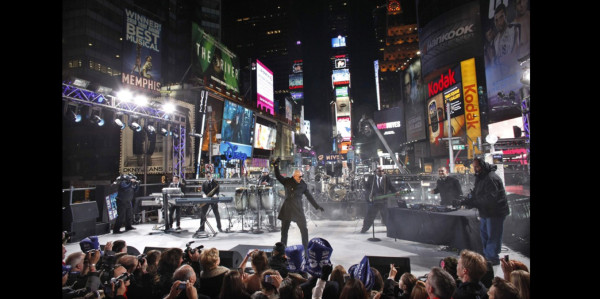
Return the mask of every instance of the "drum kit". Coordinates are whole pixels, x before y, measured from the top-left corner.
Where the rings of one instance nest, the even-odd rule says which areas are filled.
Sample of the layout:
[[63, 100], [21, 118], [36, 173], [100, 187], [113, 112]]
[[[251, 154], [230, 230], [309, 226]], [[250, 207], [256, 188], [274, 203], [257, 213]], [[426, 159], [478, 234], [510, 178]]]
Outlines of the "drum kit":
[[273, 214], [274, 220], [276, 220], [275, 216], [276, 210], [276, 201], [279, 202], [278, 197], [276, 197], [273, 187], [262, 185], [253, 185], [253, 184], [246, 187], [238, 187], [235, 191], [234, 202], [237, 213], [242, 216], [242, 232], [247, 232], [243, 227], [244, 216], [249, 214], [252, 218], [257, 217], [257, 227], [255, 230], [253, 225], [251, 232], [257, 233], [261, 233], [260, 226], [261, 221], [260, 219], [261, 211], [264, 211], [265, 215]]
[[355, 201], [363, 191], [363, 177], [351, 175], [346, 178], [344, 177], [333, 177], [322, 172], [320, 172], [315, 175], [315, 184], [316, 196], [324, 201], [332, 201], [336, 202], [349, 201]]

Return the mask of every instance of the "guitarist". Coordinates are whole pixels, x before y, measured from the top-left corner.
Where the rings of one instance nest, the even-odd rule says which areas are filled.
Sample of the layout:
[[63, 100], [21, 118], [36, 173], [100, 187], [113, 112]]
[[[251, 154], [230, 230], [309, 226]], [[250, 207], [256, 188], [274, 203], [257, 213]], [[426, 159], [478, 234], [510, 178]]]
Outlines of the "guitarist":
[[[216, 219], [218, 231], [223, 232], [221, 227], [220, 216], [218, 208], [218, 204], [217, 202], [209, 204], [204, 204], [201, 208], [201, 224], [198, 232], [205, 232], [205, 224], [208, 218], [206, 217], [209, 207], [211, 207]], [[207, 180], [202, 184], [202, 190], [204, 193], [203, 197], [207, 197], [211, 193], [213, 194], [212, 197], [218, 197], [219, 191], [219, 186], [218, 181], [214, 180], [211, 172], [207, 172], [205, 176]]]
[[387, 200], [373, 200], [373, 198], [377, 196], [386, 195], [391, 192], [395, 193], [396, 196], [400, 195], [400, 192], [396, 190], [390, 180], [391, 179], [384, 174], [383, 168], [381, 165], [376, 168], [375, 176], [370, 177], [366, 184], [366, 198], [368, 203], [367, 207], [368, 209], [362, 226], [361, 233], [366, 233], [373, 223], [377, 213], [381, 213], [383, 223], [386, 224], [386, 216], [385, 209], [387, 205]]

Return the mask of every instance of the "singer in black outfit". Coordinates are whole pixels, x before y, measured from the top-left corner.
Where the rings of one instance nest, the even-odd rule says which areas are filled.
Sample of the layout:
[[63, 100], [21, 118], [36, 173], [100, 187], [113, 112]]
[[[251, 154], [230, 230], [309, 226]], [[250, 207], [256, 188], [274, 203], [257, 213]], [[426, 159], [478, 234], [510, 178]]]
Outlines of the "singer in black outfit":
[[[221, 227], [220, 216], [218, 208], [218, 203], [212, 203], [210, 204], [206, 204], [202, 206], [201, 211], [201, 223], [198, 232], [202, 232], [205, 231], [205, 224], [208, 218], [206, 217], [209, 207], [211, 207], [216, 219], [218, 231], [223, 232]], [[212, 173], [208, 172], [206, 175], [206, 181], [202, 185], [202, 190], [204, 193], [204, 197], [208, 196], [211, 191], [216, 188], [216, 189], [213, 193], [212, 197], [218, 197], [219, 191], [219, 185], [217, 181], [213, 179]]]
[[378, 212], [382, 217], [382, 222], [386, 224], [386, 214], [385, 210], [387, 205], [387, 199], [377, 200], [373, 200], [374, 197], [388, 194], [391, 190], [397, 197], [400, 193], [395, 188], [391, 182], [390, 178], [384, 174], [383, 167], [379, 165], [376, 170], [376, 175], [370, 177], [366, 184], [366, 199], [368, 203], [367, 208], [367, 213], [364, 219], [361, 233], [365, 233], [373, 224]]
[[114, 224], [113, 230], [113, 234], [118, 234], [123, 232], [120, 229], [124, 221], [125, 229], [127, 231], [135, 229], [132, 225], [133, 223], [133, 208], [132, 203], [135, 193], [139, 188], [139, 183], [134, 175], [130, 173], [127, 175], [122, 175], [117, 178], [117, 183], [119, 184], [117, 198], [116, 196], [117, 212], [117, 217]]
[[435, 189], [431, 190], [432, 194], [440, 193], [441, 200], [440, 205], [446, 206], [451, 205], [455, 202], [461, 200], [463, 193], [458, 179], [450, 176], [448, 176], [448, 170], [443, 166], [438, 169], [439, 178]]
[[[182, 207], [173, 205], [169, 207], [169, 216], [168, 214], [169, 220], [169, 229], [172, 228], [173, 224], [173, 214], [175, 211], [176, 215], [176, 219], [177, 225], [176, 229], [181, 230], [180, 226], [181, 214], [181, 208]], [[172, 181], [169, 186], [169, 188], [180, 188], [183, 192], [183, 188], [185, 187], [185, 182], [181, 181], [181, 183], [179, 176], [175, 175], [174, 174]]]
[[323, 212], [325, 210], [319, 205], [318, 205], [309, 191], [307, 185], [302, 179], [302, 173], [299, 169], [295, 170], [292, 177], [283, 177], [280, 173], [279, 166], [280, 158], [277, 158], [274, 163], [275, 175], [278, 181], [284, 186], [285, 192], [285, 199], [280, 209], [278, 217], [282, 222], [281, 233], [281, 242], [287, 246], [288, 231], [292, 220], [297, 223], [301, 233], [302, 243], [306, 252], [308, 245], [308, 231], [302, 203], [302, 197], [304, 194], [314, 208]]

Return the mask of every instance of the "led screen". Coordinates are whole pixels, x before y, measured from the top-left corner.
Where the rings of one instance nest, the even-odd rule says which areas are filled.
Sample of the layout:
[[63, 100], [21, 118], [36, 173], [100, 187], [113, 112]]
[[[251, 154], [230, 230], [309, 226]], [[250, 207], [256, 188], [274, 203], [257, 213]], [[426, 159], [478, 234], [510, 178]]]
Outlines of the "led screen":
[[292, 97], [292, 99], [297, 100], [303, 99], [303, 92], [290, 92], [290, 93]]
[[116, 197], [118, 193], [116, 192], [111, 194], [110, 194], [105, 197], [105, 201], [109, 218], [109, 221], [116, 219], [117, 215]]
[[289, 88], [292, 89], [296, 89], [303, 88], [303, 78], [302, 74], [290, 74], [289, 77]]
[[336, 87], [335, 90], [336, 97], [348, 97], [348, 87], [346, 86], [342, 86], [340, 87]]
[[257, 106], [260, 110], [265, 109], [272, 115], [274, 115], [273, 92], [273, 72], [258, 60], [257, 61]]
[[274, 149], [276, 141], [276, 137], [277, 133], [276, 129], [257, 123], [255, 126], [254, 143], [254, 148], [268, 150]]
[[346, 45], [346, 37], [339, 36], [331, 39], [332, 47], [345, 47]]
[[337, 129], [338, 133], [342, 136], [344, 142], [345, 141], [349, 141], [351, 138], [351, 125], [350, 116], [345, 116], [341, 117], [337, 117]]
[[350, 74], [349, 69], [334, 69], [332, 75], [332, 81], [334, 85], [350, 84]]
[[248, 145], [252, 144], [254, 120], [252, 111], [229, 101], [225, 101], [225, 104], [223, 112], [222, 129], [222, 140], [234, 142]]

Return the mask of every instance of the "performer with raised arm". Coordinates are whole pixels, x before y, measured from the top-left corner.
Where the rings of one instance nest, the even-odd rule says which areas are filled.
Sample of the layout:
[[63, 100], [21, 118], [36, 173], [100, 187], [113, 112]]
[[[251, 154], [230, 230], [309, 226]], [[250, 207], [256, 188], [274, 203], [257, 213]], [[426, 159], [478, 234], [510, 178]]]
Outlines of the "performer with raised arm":
[[281, 206], [278, 217], [282, 221], [281, 234], [281, 242], [287, 246], [288, 231], [292, 220], [296, 223], [300, 230], [304, 250], [307, 250], [308, 246], [308, 231], [302, 203], [302, 195], [305, 195], [314, 208], [323, 212], [324, 210], [315, 200], [309, 191], [307, 185], [302, 179], [303, 175], [300, 169], [295, 170], [292, 177], [284, 177], [280, 174], [279, 165], [281, 159], [277, 158], [274, 163], [275, 175], [277, 180], [284, 186], [285, 192], [285, 199]]

